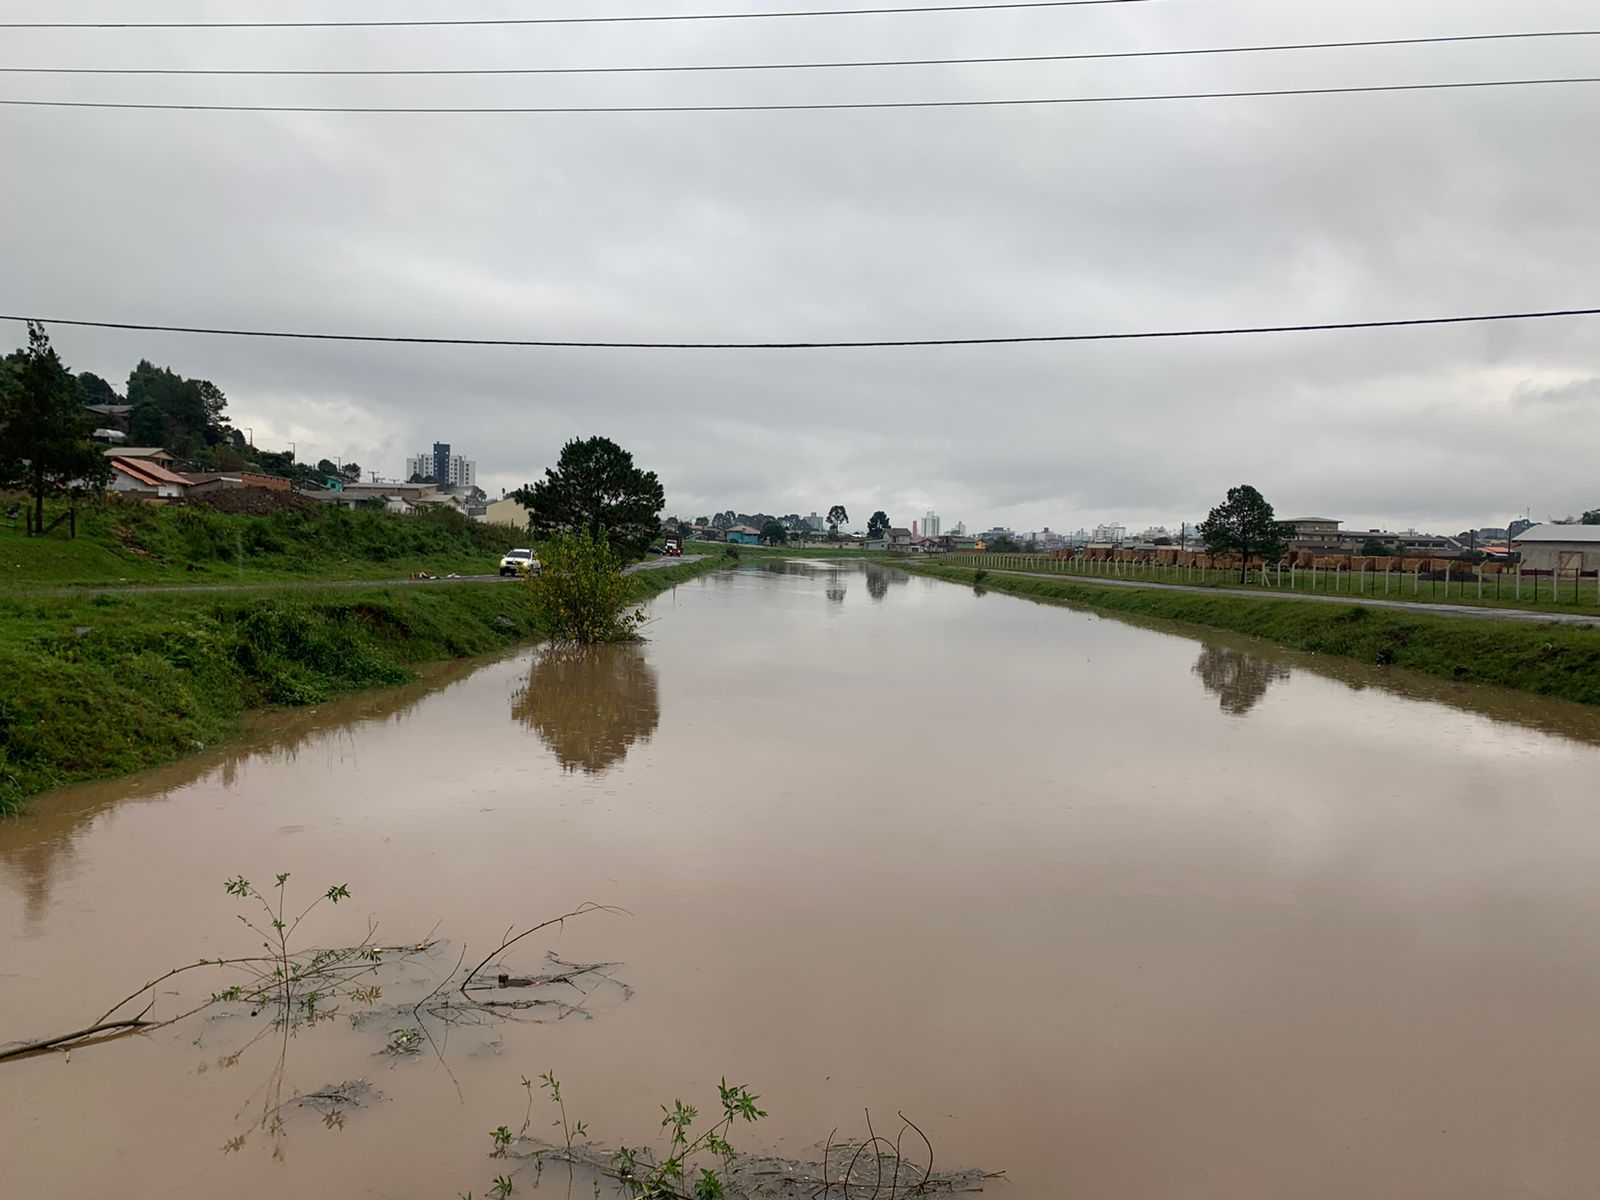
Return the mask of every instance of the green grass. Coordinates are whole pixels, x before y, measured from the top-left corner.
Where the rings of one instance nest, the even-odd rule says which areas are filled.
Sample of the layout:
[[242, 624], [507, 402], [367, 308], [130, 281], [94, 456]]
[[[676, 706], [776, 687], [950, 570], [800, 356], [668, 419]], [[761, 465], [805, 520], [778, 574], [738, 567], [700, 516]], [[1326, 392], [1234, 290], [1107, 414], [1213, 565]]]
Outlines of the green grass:
[[20, 530], [0, 525], [0, 589], [86, 585], [270, 582], [285, 580], [395, 579], [423, 570], [432, 575], [494, 573], [504, 552], [514, 545], [528, 545], [527, 535], [509, 526], [480, 524], [448, 510], [403, 517], [380, 510], [347, 510], [330, 504], [268, 516], [230, 516], [197, 506], [162, 506], [110, 500], [80, 509], [77, 539], [66, 538], [65, 527], [49, 537], [29, 538]]
[[[1600, 628], [1483, 620], [1407, 613], [1364, 606], [1198, 594], [1153, 588], [1110, 588], [1063, 579], [1045, 579], [988, 572], [982, 587], [1042, 602], [1179, 622], [1254, 636], [1306, 652], [1343, 657], [1365, 663], [1406, 669], [1461, 682], [1490, 684], [1586, 704], [1600, 704]], [[976, 572], [967, 568], [905, 563], [912, 572], [971, 585]]]
[[[0, 814], [16, 811], [26, 797], [67, 783], [123, 774], [171, 760], [234, 734], [249, 709], [315, 704], [341, 692], [404, 682], [416, 663], [478, 655], [541, 636], [527, 588], [508, 582], [207, 594], [0, 595]], [[725, 561], [721, 557], [639, 573], [631, 579], [636, 603]]]
[[1044, 555], [986, 553], [946, 555], [940, 562], [995, 571], [1021, 571], [1090, 581], [1103, 578], [1194, 587], [1335, 596], [1559, 612], [1592, 612], [1600, 620], [1600, 583], [1593, 579], [1583, 580], [1575, 587], [1570, 575], [1556, 583], [1557, 597], [1551, 599], [1552, 579], [1524, 576], [1519, 595], [1515, 574], [1486, 574], [1480, 590], [1476, 577], [1443, 579], [1419, 578], [1397, 569], [1386, 576], [1375, 572], [1334, 574], [1302, 568], [1292, 571], [1272, 572], [1269, 587], [1262, 589], [1258, 571], [1249, 583], [1242, 583], [1237, 569], [1192, 569], [1151, 564], [1123, 565], [1054, 559]]
[[[779, 547], [736, 545], [724, 548], [755, 560], [766, 558], [794, 558], [799, 557], [848, 558], [852, 561], [881, 558], [877, 552], [870, 554], [858, 548], [822, 546], [818, 547]], [[685, 553], [699, 553], [702, 546], [717, 544], [690, 543]]]

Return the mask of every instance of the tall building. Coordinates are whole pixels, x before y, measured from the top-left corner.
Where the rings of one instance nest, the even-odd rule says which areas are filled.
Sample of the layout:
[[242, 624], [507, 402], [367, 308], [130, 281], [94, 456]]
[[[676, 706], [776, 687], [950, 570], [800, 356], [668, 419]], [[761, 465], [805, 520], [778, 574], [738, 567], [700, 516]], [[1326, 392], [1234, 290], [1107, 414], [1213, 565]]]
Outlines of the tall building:
[[476, 487], [475, 462], [459, 455], [451, 455], [451, 444], [435, 442], [431, 453], [407, 457], [405, 476], [407, 480], [414, 477], [433, 478], [438, 485], [462, 489]]
[[929, 510], [922, 519], [921, 524], [922, 536], [928, 538], [938, 538], [941, 533], [941, 517]]

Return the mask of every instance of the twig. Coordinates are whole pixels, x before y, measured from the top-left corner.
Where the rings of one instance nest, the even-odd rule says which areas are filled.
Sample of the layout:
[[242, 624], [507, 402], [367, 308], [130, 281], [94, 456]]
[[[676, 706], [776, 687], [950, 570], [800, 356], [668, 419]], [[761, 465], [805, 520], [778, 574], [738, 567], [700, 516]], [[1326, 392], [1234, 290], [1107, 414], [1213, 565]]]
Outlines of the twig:
[[467, 973], [458, 989], [465, 998], [468, 984], [486, 966], [499, 955], [521, 940], [535, 933], [553, 926], [563, 926], [566, 920], [597, 911], [602, 911], [615, 914], [626, 913], [625, 909], [585, 902], [576, 909], [541, 923], [514, 936], [504, 935], [500, 945]]
[[104, 1032], [115, 1030], [132, 1030], [157, 1024], [137, 1017], [118, 1021], [102, 1022], [80, 1030], [9, 1047], [0, 1051], [0, 1062], [55, 1048]]
[[934, 1150], [931, 1142], [919, 1126], [897, 1110], [897, 1114], [905, 1124], [911, 1127], [923, 1141], [928, 1152], [928, 1163], [922, 1179], [916, 1189], [916, 1194], [923, 1194], [932, 1176], [934, 1163]]

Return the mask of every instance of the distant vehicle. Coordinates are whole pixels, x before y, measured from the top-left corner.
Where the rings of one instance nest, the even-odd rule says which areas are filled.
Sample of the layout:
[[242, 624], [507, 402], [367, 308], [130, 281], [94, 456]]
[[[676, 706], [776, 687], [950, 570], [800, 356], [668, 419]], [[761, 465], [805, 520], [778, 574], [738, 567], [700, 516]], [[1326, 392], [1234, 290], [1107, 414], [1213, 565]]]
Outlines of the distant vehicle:
[[521, 575], [527, 576], [540, 574], [541, 566], [539, 560], [534, 556], [532, 549], [511, 549], [500, 561], [499, 574], [503, 576]]
[[665, 539], [665, 548], [664, 553], [668, 556], [682, 556], [682, 538], [673, 534]]

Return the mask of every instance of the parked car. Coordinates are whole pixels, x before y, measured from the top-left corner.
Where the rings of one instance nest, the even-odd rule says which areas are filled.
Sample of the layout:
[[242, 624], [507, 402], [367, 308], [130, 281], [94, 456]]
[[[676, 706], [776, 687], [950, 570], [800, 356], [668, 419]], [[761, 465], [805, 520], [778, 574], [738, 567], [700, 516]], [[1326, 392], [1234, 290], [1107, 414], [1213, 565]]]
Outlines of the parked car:
[[541, 566], [539, 560], [534, 556], [531, 549], [511, 549], [500, 561], [499, 572], [501, 576], [521, 575], [527, 576], [540, 574]]

